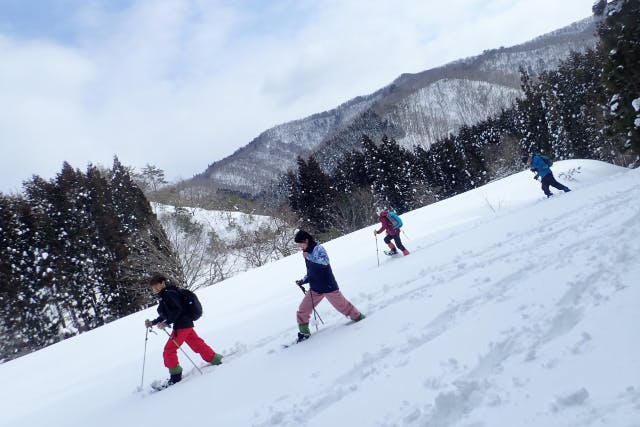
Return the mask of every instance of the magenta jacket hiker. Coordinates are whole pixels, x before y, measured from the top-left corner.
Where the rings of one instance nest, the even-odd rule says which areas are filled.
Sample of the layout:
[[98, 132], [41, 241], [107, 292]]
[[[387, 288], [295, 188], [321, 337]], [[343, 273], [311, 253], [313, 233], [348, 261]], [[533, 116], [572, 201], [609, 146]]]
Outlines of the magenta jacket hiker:
[[388, 216], [389, 212], [388, 210], [384, 210], [380, 213], [379, 217], [381, 224], [381, 228], [377, 231], [377, 235], [385, 231], [388, 235], [393, 236], [400, 234], [400, 229], [396, 229], [391, 221]]
[[[397, 249], [401, 250], [405, 257], [411, 253], [406, 249], [401, 240], [400, 233], [400, 228], [395, 228], [393, 223], [389, 217], [389, 211], [385, 209], [381, 211], [379, 216], [382, 227], [379, 229], [374, 231], [374, 235], [376, 235], [386, 231], [387, 235], [385, 236], [384, 241], [389, 246], [389, 251], [385, 251], [385, 255], [394, 255], [398, 253]], [[395, 244], [390, 241], [394, 240]], [[402, 224], [400, 220], [400, 227]]]

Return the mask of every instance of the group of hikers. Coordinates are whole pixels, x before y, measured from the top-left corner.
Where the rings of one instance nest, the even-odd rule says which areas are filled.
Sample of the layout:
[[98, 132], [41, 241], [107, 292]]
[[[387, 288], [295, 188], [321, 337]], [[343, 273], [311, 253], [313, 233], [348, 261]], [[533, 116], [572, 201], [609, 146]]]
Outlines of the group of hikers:
[[[178, 289], [164, 274], [156, 273], [149, 280], [150, 290], [159, 297], [158, 316], [155, 320], [145, 320], [145, 325], [148, 329], [154, 326], [164, 329], [172, 325], [172, 331], [164, 347], [163, 355], [164, 365], [168, 368], [170, 376], [161, 386], [161, 389], [181, 381], [183, 370], [179, 363], [177, 351], [184, 342], [206, 362], [215, 365], [221, 364], [224, 356], [214, 351], [195, 331], [193, 320]], [[296, 314], [298, 329], [297, 343], [306, 340], [311, 336], [309, 323], [312, 312], [325, 297], [337, 311], [356, 322], [363, 320], [366, 316], [352, 304], [341, 292], [331, 268], [328, 255], [324, 247], [308, 231], [298, 230], [293, 239], [299, 245], [306, 264], [306, 276], [294, 282], [305, 292]], [[402, 220], [395, 212], [385, 209], [379, 213], [381, 227], [373, 231], [375, 235], [386, 232], [384, 240], [390, 249], [384, 253], [391, 256], [398, 254], [398, 248], [404, 256], [411, 254], [402, 243], [400, 235]], [[536, 155], [522, 156], [522, 161], [528, 165], [531, 171], [536, 173], [535, 179], [541, 178], [543, 192], [548, 198], [552, 195], [549, 185], [569, 193], [570, 189], [556, 181], [544, 156]], [[304, 283], [309, 285], [308, 291], [303, 287]]]

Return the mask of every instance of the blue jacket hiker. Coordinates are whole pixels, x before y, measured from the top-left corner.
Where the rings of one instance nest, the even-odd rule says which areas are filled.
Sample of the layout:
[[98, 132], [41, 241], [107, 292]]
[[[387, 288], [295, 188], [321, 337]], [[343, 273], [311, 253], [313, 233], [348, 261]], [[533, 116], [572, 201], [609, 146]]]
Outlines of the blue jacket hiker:
[[[305, 231], [299, 230], [294, 237], [294, 241], [299, 244], [305, 261], [307, 274], [301, 279], [294, 282], [302, 288], [305, 295], [297, 310], [298, 336], [298, 342], [305, 340], [310, 337], [309, 321], [311, 314], [315, 307], [325, 298], [341, 313], [354, 321], [360, 321], [366, 317], [346, 299], [340, 291], [329, 262], [328, 254], [322, 245], [314, 240], [313, 236]], [[302, 285], [309, 283], [309, 289], [307, 292]]]
[[550, 186], [565, 192], [572, 191], [564, 185], [559, 183], [554, 177], [549, 165], [543, 156], [532, 154], [530, 155], [526, 155], [522, 157], [522, 162], [528, 164], [532, 172], [536, 172], [535, 179], [541, 178], [541, 187], [544, 193], [547, 197], [551, 197], [553, 194], [549, 189]]

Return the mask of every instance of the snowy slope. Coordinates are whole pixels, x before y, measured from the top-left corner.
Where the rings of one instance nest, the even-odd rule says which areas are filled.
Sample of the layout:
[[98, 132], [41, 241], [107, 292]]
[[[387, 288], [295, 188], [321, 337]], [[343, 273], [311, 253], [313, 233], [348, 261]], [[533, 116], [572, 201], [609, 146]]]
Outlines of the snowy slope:
[[[238, 237], [238, 230], [249, 231], [253, 231], [264, 225], [268, 226], [270, 217], [262, 215], [248, 214], [241, 212], [202, 209], [202, 208], [186, 207], [182, 209], [190, 215], [192, 220], [204, 226], [207, 230], [215, 233], [221, 238], [227, 240], [233, 239]], [[176, 210], [175, 206], [153, 203], [152, 204], [153, 209], [160, 219], [167, 216], [174, 214]]]
[[[279, 347], [296, 336], [295, 311], [302, 295], [292, 282], [305, 273], [301, 255], [295, 255], [241, 274], [199, 293], [206, 311], [196, 328], [220, 353], [233, 353], [222, 366], [208, 369], [203, 377], [193, 372], [188, 380], [160, 393], [146, 392], [150, 380], [167, 376], [161, 360], [164, 334], [150, 336], [146, 355], [145, 392], [139, 392], [144, 346], [144, 319], [154, 316], [154, 309], [147, 310], [0, 366], [0, 426], [149, 426], [182, 425], [254, 426], [592, 426], [640, 426], [640, 345], [636, 328], [640, 320], [640, 170], [628, 170], [594, 161], [576, 160], [555, 163], [556, 175], [580, 166], [582, 171], [568, 184], [574, 191], [546, 200], [529, 172], [522, 172], [467, 193], [404, 215], [406, 246], [413, 252], [409, 257], [389, 258], [381, 254], [378, 268], [372, 226], [325, 244], [343, 293], [369, 316], [364, 321], [351, 325], [324, 301], [317, 308], [325, 323], [310, 341], [284, 350]], [[183, 367], [191, 365], [181, 354]]]

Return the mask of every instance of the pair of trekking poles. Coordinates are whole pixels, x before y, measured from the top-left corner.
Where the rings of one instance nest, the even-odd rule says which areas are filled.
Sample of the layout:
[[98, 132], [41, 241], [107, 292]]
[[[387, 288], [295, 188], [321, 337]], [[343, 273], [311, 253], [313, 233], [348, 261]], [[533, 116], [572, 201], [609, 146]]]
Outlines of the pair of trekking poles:
[[[142, 370], [141, 381], [140, 385], [138, 389], [140, 392], [143, 388], [146, 362], [147, 345], [149, 332], [152, 332], [154, 334], [158, 334], [152, 330], [152, 327], [147, 327], [146, 330], [144, 347], [143, 362]], [[203, 372], [175, 340], [165, 329], [162, 330], [168, 335], [171, 340], [182, 352], [198, 371], [201, 375]], [[318, 319], [324, 326], [324, 322], [316, 310], [312, 294], [310, 294], [312, 304], [313, 308], [314, 317], [315, 321], [316, 331], [318, 330]], [[298, 284], [304, 295], [307, 292], [304, 287], [300, 284]]]
[[[140, 385], [138, 389], [140, 392], [143, 388], [144, 382], [144, 378], [146, 362], [147, 345], [149, 332], [151, 332], [154, 334], [158, 334], [152, 330], [152, 327], [147, 327], [146, 329], [144, 349], [143, 362], [141, 381]], [[177, 348], [181, 350], [186, 357], [200, 373], [203, 374], [202, 370], [201, 370], [191, 358], [181, 347], [177, 342], [171, 335], [171, 334], [164, 329], [162, 330], [167, 334], [171, 341], [175, 344]]]

